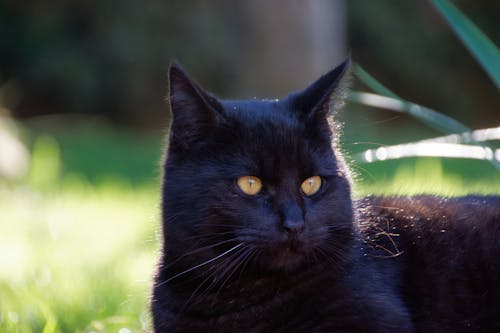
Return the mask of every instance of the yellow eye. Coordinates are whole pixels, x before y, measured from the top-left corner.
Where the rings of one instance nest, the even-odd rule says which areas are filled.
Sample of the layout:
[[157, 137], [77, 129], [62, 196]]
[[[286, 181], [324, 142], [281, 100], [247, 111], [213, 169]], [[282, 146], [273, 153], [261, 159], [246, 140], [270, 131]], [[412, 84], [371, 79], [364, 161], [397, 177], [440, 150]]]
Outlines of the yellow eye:
[[304, 180], [302, 184], [301, 183], [301, 188], [304, 194], [308, 196], [310, 196], [318, 192], [319, 189], [321, 188], [322, 180], [320, 176], [313, 176]]
[[261, 180], [257, 177], [253, 176], [243, 176], [238, 178], [237, 183], [240, 189], [245, 193], [249, 195], [254, 195], [260, 192], [261, 188], [262, 188], [262, 184]]

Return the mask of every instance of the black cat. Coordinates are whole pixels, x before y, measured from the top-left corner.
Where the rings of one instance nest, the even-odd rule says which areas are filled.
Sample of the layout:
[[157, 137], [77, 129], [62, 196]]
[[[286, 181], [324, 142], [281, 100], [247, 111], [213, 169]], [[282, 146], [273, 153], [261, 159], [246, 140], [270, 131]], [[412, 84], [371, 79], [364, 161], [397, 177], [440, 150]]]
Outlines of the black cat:
[[338, 125], [331, 120], [330, 113], [342, 100], [343, 82], [349, 67], [348, 60], [304, 90], [280, 100], [221, 101], [205, 92], [176, 65], [170, 67], [170, 105], [173, 117], [164, 169], [162, 212], [163, 216], [163, 248], [152, 296], [153, 323], [157, 332], [500, 332], [500, 197], [469, 197], [450, 199], [429, 196], [380, 198], [370, 197], [354, 202], [351, 197], [349, 172], [337, 146]]

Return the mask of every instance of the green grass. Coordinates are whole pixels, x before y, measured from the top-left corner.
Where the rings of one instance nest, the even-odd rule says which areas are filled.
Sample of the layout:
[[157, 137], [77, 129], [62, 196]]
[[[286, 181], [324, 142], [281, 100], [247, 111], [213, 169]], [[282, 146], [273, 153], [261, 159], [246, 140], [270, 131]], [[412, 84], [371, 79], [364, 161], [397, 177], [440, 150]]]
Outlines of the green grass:
[[148, 309], [149, 289], [157, 255], [158, 244], [157, 235], [159, 216], [158, 164], [160, 152], [160, 139], [102, 126], [92, 126], [91, 132], [87, 126], [76, 126], [67, 130], [53, 126], [50, 134], [35, 127], [31, 128], [32, 167], [29, 175], [22, 181], [15, 183], [0, 182], [0, 332], [138, 332], [147, 330], [150, 326]]
[[[15, 183], [0, 182], [0, 332], [141, 332], [151, 328], [148, 310], [149, 290], [158, 250], [159, 210], [158, 169], [162, 140], [160, 136], [150, 136], [104, 127], [92, 127], [91, 133], [86, 126], [64, 130], [64, 126], [58, 129], [53, 127], [50, 133], [34, 127], [30, 128], [33, 163], [30, 175], [22, 181]], [[356, 166], [357, 179], [356, 192], [358, 196], [370, 193], [399, 194], [423, 192], [450, 195], [458, 195], [471, 192], [500, 194], [500, 177], [491, 165], [483, 161], [423, 159], [406, 159], [398, 161], [388, 161]]]
[[[160, 163], [163, 144], [163, 133], [131, 131], [120, 127], [112, 126], [101, 121], [84, 118], [72, 118], [59, 118], [33, 122], [28, 125], [29, 130], [26, 136], [30, 148], [40, 152], [42, 157], [50, 154], [46, 154], [43, 147], [37, 150], [35, 145], [44, 143], [40, 141], [40, 137], [47, 137], [51, 140], [55, 140], [57, 144], [57, 149], [60, 153], [59, 159], [62, 167], [60, 171], [64, 174], [75, 173], [94, 184], [110, 178], [118, 178], [133, 185], [147, 184], [156, 184], [159, 177]], [[53, 144], [49, 143], [48, 148]]]
[[370, 194], [385, 195], [405, 195], [428, 194], [441, 195], [450, 197], [471, 194], [500, 194], [500, 181], [499, 172], [490, 164], [486, 161], [427, 158], [414, 158], [408, 159], [378, 162], [368, 165], [357, 165], [353, 167], [356, 179], [355, 188], [355, 193], [357, 197]]
[[3, 188], [0, 192], [0, 290], [0, 332], [116, 332], [123, 327], [135, 332], [148, 327], [147, 303], [150, 283], [157, 249], [157, 238], [155, 234], [158, 218], [158, 199], [155, 190], [149, 187], [130, 187], [124, 184], [112, 183], [90, 186], [73, 178], [67, 178], [58, 190], [40, 193], [25, 187]]

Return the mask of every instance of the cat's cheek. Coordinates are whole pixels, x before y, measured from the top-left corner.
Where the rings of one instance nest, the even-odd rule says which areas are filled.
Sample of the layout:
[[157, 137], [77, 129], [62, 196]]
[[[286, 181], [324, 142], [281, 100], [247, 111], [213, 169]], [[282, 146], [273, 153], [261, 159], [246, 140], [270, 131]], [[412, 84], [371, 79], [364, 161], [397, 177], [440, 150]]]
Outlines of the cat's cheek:
[[325, 215], [318, 212], [308, 213], [305, 218], [307, 227], [305, 231], [304, 237], [307, 248], [313, 247], [317, 244], [320, 244], [327, 240], [329, 234], [328, 231], [328, 220]]
[[244, 235], [252, 234], [254, 238], [260, 241], [267, 239], [274, 239], [276, 235], [278, 222], [276, 214], [272, 210], [270, 206], [263, 200], [243, 200], [237, 197], [236, 201], [229, 205], [233, 208], [231, 212], [231, 217], [235, 226], [242, 227], [244, 228], [239, 230], [241, 230]]

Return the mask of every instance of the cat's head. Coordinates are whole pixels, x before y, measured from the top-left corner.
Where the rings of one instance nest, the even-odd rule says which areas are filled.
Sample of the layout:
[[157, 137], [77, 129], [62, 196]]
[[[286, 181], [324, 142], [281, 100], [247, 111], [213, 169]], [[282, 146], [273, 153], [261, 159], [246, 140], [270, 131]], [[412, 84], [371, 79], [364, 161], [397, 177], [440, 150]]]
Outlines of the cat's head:
[[302, 266], [324, 260], [339, 262], [346, 256], [353, 236], [353, 215], [348, 171], [339, 152], [332, 143], [337, 134], [338, 129], [331, 119], [331, 106], [341, 100], [342, 80], [349, 68], [349, 59], [302, 91], [294, 93], [280, 100], [262, 100], [226, 101], [217, 99], [203, 90], [177, 65], [172, 65], [169, 74], [169, 96], [172, 118], [165, 169], [163, 193], [163, 212], [165, 247], [167, 262], [180, 262], [184, 268], [199, 266], [196, 270], [217, 271], [217, 266], [239, 268], [251, 266], [266, 270], [290, 271]]

